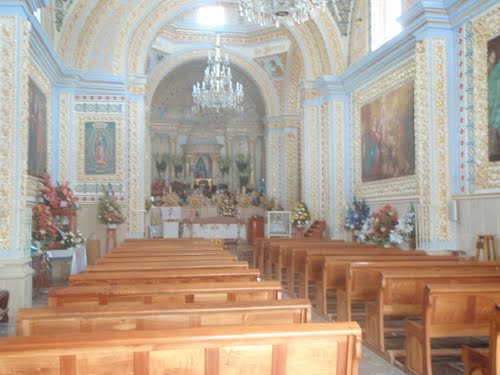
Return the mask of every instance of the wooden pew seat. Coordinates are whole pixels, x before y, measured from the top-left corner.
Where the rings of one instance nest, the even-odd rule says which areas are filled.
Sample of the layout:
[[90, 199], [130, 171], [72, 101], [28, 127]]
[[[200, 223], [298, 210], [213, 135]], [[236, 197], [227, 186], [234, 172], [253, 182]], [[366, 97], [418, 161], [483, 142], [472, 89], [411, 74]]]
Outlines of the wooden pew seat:
[[199, 374], [212, 375], [233, 373], [236, 368], [239, 373], [254, 374], [293, 374], [303, 370], [311, 374], [329, 374], [356, 375], [361, 353], [361, 331], [357, 323], [319, 323], [313, 324], [212, 327], [164, 330], [111, 332], [48, 336], [8, 337], [0, 338], [0, 374], [5, 375], [32, 374], [54, 375], [87, 374], [103, 374], [103, 369], [111, 369], [114, 374], [152, 375], [157, 374]]
[[198, 303], [186, 304], [173, 302], [147, 305], [114, 305], [92, 306], [73, 306], [46, 308], [22, 308], [17, 311], [16, 318], [17, 336], [50, 335], [73, 333], [108, 332], [114, 331], [162, 329], [196, 327], [202, 326], [274, 324], [308, 323], [311, 319], [311, 306], [308, 300], [301, 300], [284, 300], [242, 301], [218, 303]]

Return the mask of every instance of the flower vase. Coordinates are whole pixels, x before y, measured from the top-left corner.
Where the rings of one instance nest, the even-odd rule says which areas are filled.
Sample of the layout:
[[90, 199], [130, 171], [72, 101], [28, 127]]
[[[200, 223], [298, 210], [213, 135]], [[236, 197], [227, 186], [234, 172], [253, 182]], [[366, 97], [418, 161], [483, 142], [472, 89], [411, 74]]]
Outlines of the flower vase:
[[296, 238], [300, 238], [300, 239], [304, 238], [304, 226], [302, 225], [297, 225], [296, 227], [295, 236]]
[[118, 224], [114, 223], [110, 223], [106, 224], [107, 229], [114, 230], [116, 230], [118, 228]]
[[416, 248], [416, 239], [414, 238], [410, 238], [408, 241], [408, 249], [411, 250], [415, 250]]
[[360, 230], [356, 229], [355, 229], [353, 230], [352, 231], [352, 242], [359, 242], [359, 238]]

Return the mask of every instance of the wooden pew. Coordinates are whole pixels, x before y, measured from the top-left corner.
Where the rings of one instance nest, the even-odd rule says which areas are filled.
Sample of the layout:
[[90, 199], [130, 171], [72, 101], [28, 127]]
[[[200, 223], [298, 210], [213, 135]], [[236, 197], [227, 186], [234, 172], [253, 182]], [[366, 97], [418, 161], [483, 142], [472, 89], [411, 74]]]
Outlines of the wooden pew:
[[158, 252], [145, 250], [132, 252], [111, 252], [106, 254], [104, 258], [113, 258], [148, 257], [171, 256], [202, 256], [225, 255], [230, 255], [232, 254], [225, 250], [202, 250], [200, 251], [196, 250], [192, 250], [186, 249], [184, 250], [174, 250], [166, 252]]
[[358, 247], [367, 245], [344, 242], [341, 240], [330, 240], [325, 243], [324, 240], [318, 239], [311, 239], [306, 242], [278, 244], [271, 243], [265, 254], [264, 261], [264, 268], [265, 272], [264, 276], [269, 279], [280, 279], [281, 275], [281, 269], [282, 265], [283, 253], [287, 248], [292, 249], [305, 248], [342, 248], [344, 249]]
[[100, 258], [96, 260], [96, 264], [128, 263], [134, 263], [140, 261], [141, 263], [150, 262], [162, 262], [181, 261], [185, 262], [190, 261], [202, 261], [209, 260], [236, 261], [237, 257], [233, 255], [227, 254], [220, 255], [214, 254], [216, 255], [168, 255], [152, 256], [142, 257], [142, 259], [137, 259], [137, 257], [106, 257]]
[[391, 268], [395, 274], [422, 276], [445, 274], [451, 277], [468, 274], [480, 276], [487, 273], [500, 275], [500, 263], [494, 262], [452, 262], [454, 261], [442, 262], [437, 261], [433, 265], [428, 262], [356, 262], [346, 264], [346, 288], [337, 288], [337, 321], [349, 321], [352, 319], [351, 314], [352, 302], [357, 301], [375, 301], [378, 289], [377, 280], [379, 276], [379, 272], [383, 270], [388, 272]]
[[152, 271], [128, 271], [108, 273], [98, 272], [86, 272], [69, 276], [69, 286], [116, 285], [150, 284], [169, 283], [184, 283], [201, 282], [224, 281], [257, 281], [260, 277], [260, 272], [256, 269], [240, 269], [215, 268], [211, 269], [190, 269], [174, 270]]
[[500, 346], [500, 305], [496, 304], [493, 313], [493, 318], [490, 323], [489, 338], [489, 348], [488, 352], [480, 351], [465, 345], [462, 350], [462, 358], [464, 365], [464, 370], [463, 375], [494, 375], [499, 373], [500, 369], [500, 352], [499, 354]]
[[309, 244], [319, 242], [328, 243], [334, 241], [338, 242], [342, 240], [316, 239], [311, 239], [283, 238], [278, 239], [274, 238], [260, 238], [256, 240], [256, 244], [253, 249], [253, 266], [260, 269], [264, 275], [265, 270], [265, 266], [264, 261], [270, 248], [271, 244], [287, 243], [294, 244], [308, 243]]
[[163, 253], [174, 252], [182, 250], [185, 250], [185, 252], [194, 251], [202, 252], [205, 251], [227, 251], [222, 247], [214, 245], [210, 245], [188, 246], [190, 245], [180, 246], [177, 245], [173, 246], [157, 246], [159, 247], [151, 246], [134, 247], [124, 248], [117, 248], [113, 250], [113, 253], [119, 253], [136, 252], [140, 251], [147, 252]]
[[[316, 281], [316, 308], [322, 316], [328, 317], [327, 304], [327, 298], [329, 290], [335, 292], [337, 288], [345, 288], [346, 276], [346, 263], [362, 262], [367, 265], [371, 262], [397, 262], [406, 261], [425, 262], [448, 261], [461, 261], [462, 259], [456, 256], [433, 256], [429, 255], [421, 256], [417, 253], [412, 255], [410, 251], [405, 251], [400, 254], [387, 254], [381, 253], [374, 255], [342, 255], [330, 256], [332, 255], [317, 257], [314, 253], [309, 256], [307, 260], [308, 265], [305, 271], [308, 275], [308, 281]], [[318, 263], [322, 259], [323, 261], [320, 270], [318, 270]], [[312, 265], [309, 262], [317, 262]], [[409, 252], [409, 255], [404, 254]]]
[[11, 337], [0, 338], [0, 373], [4, 375], [25, 374], [103, 374], [103, 369], [112, 369], [114, 374], [148, 375], [153, 374], [203, 374], [210, 375], [234, 373], [236, 368], [238, 373], [255, 374], [291, 374], [304, 370], [311, 374], [328, 374], [357, 375], [361, 351], [361, 330], [356, 323], [319, 323], [283, 325], [211, 327], [163, 330], [93, 333], [51, 336]]
[[432, 359], [431, 342], [433, 338], [474, 336], [488, 336], [490, 322], [493, 318], [493, 306], [500, 301], [500, 284], [494, 284], [486, 285], [482, 284], [456, 285], [428, 284], [424, 292], [424, 301], [422, 323], [407, 319], [405, 323], [406, 339], [405, 343], [406, 353], [406, 366], [412, 373], [430, 375], [432, 374]]
[[419, 275], [413, 274], [399, 274], [389, 270], [379, 272], [375, 287], [377, 291], [375, 302], [366, 302], [365, 306], [366, 338], [366, 343], [381, 354], [386, 350], [385, 342], [386, 322], [387, 317], [393, 319], [395, 318], [400, 319], [421, 315], [424, 301], [424, 290], [426, 285], [434, 283], [459, 284], [469, 284], [473, 283], [494, 284], [500, 283], [500, 274], [488, 274], [475, 271], [471, 274], [465, 271], [460, 275], [460, 271], [455, 275], [443, 275], [438, 272], [430, 276], [427, 271]]
[[259, 282], [252, 281], [248, 282], [214, 282], [192, 283], [156, 284], [81, 286], [58, 288], [49, 288], [48, 293], [48, 307], [80, 305], [100, 305], [117, 304], [121, 305], [150, 304], [168, 302], [181, 302], [185, 303], [206, 302], [249, 301], [276, 300], [281, 299], [281, 284], [276, 281], [265, 281]]
[[395, 256], [412, 257], [416, 256], [421, 257], [426, 256], [426, 253], [422, 251], [402, 251], [399, 249], [385, 249], [374, 247], [368, 247], [352, 245], [351, 247], [338, 246], [327, 248], [317, 247], [319, 248], [294, 248], [289, 250], [289, 255], [286, 255], [287, 251], [285, 248], [283, 259], [289, 259], [289, 265], [287, 260], [284, 264], [286, 271], [286, 288], [289, 293], [295, 296], [295, 275], [298, 274], [299, 285], [298, 294], [301, 298], [308, 298], [308, 286], [310, 281], [318, 281], [322, 280], [322, 276], [323, 260], [325, 256], [378, 256], [388, 256], [392, 255]]
[[311, 306], [308, 300], [294, 300], [245, 301], [217, 303], [169, 303], [142, 305], [73, 306], [49, 308], [22, 308], [17, 311], [16, 318], [17, 336], [50, 335], [76, 333], [105, 332], [133, 330], [151, 330], [208, 326], [233, 325], [249, 325], [307, 323], [311, 321]]
[[140, 260], [133, 263], [122, 263], [102, 264], [90, 265], [85, 268], [85, 272], [112, 272], [135, 271], [146, 271], [169, 270], [194, 269], [221, 269], [225, 268], [230, 269], [248, 269], [248, 262], [244, 261], [231, 261], [214, 260], [192, 261], [158, 262], [154, 263], [150, 262], [143, 262]]

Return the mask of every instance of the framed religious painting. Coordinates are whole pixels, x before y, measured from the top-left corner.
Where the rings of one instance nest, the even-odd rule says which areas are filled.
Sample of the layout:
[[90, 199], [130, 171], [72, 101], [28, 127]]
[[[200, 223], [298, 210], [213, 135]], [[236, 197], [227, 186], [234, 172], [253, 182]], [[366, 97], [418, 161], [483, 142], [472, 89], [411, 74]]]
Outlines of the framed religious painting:
[[47, 165], [48, 161], [47, 150], [47, 99], [45, 95], [32, 79], [30, 79], [28, 84], [29, 100], [29, 105], [28, 158], [28, 174], [35, 177], [40, 177], [47, 172]]
[[488, 98], [488, 153], [489, 161], [500, 161], [500, 35], [488, 41], [487, 46], [488, 55], [487, 60], [487, 76]]
[[111, 175], [116, 173], [116, 123], [112, 121], [89, 121], [84, 123], [84, 131], [85, 135], [84, 142], [84, 171], [86, 175]]
[[289, 211], [268, 211], [267, 223], [267, 227], [268, 237], [292, 237], [291, 212]]
[[414, 82], [405, 83], [401, 86], [372, 100], [361, 107], [361, 174], [363, 182], [374, 181], [411, 175], [415, 173], [414, 111]]

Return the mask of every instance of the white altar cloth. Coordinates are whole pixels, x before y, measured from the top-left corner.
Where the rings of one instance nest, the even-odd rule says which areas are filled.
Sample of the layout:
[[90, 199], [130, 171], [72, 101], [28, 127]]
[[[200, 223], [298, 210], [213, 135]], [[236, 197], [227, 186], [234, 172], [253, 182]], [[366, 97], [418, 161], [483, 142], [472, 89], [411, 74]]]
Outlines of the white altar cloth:
[[87, 260], [86, 245], [78, 245], [78, 246], [71, 248], [59, 250], [52, 250], [46, 251], [48, 259], [59, 258], [72, 257], [71, 268], [70, 274], [77, 274], [84, 271], [84, 270], [87, 265]]

